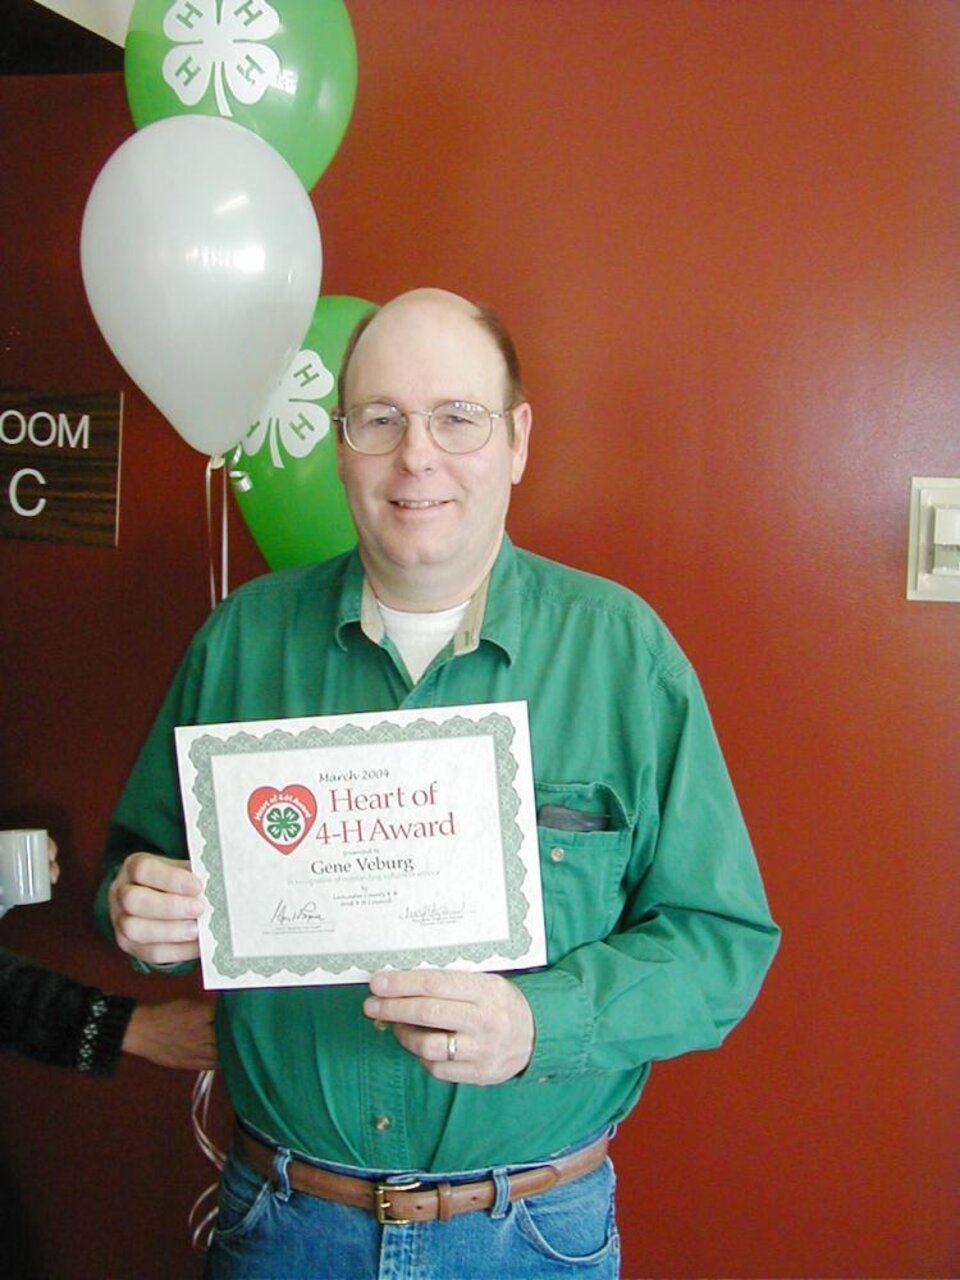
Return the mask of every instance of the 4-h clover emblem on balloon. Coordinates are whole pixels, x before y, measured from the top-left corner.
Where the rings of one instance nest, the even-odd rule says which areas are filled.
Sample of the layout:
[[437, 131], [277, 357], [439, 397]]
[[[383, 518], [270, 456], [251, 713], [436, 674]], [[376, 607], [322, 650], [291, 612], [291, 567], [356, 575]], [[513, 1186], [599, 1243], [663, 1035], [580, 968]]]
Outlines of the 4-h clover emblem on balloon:
[[355, 297], [331, 295], [319, 298], [307, 335], [279, 385], [228, 459], [232, 490], [241, 514], [271, 570], [324, 560], [353, 546], [357, 536], [336, 467], [336, 442], [329, 415], [337, 399], [336, 383], [348, 339], [356, 324], [374, 309], [374, 304]]
[[241, 444], [242, 452], [252, 457], [266, 447], [273, 468], [282, 469], [286, 466], [284, 458], [297, 459], [306, 458], [330, 431], [330, 415], [320, 402], [335, 389], [335, 377], [324, 364], [321, 354], [306, 347], [300, 350], [256, 422], [248, 430]]
[[350, 18], [341, 0], [135, 0], [125, 46], [125, 81], [131, 113], [136, 127], [173, 115], [200, 113], [229, 118], [259, 134], [285, 158], [309, 191], [335, 155], [352, 114], [357, 82], [356, 47]]

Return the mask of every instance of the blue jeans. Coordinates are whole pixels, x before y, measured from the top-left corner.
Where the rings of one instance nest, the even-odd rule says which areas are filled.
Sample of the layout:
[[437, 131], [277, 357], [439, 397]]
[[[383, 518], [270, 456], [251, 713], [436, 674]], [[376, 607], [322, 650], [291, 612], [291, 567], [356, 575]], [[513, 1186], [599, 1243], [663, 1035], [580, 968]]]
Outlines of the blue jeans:
[[[221, 1178], [218, 1221], [207, 1258], [206, 1280], [476, 1280], [616, 1280], [619, 1274], [620, 1243], [614, 1215], [615, 1174], [609, 1158], [599, 1169], [552, 1191], [511, 1204], [507, 1199], [506, 1175], [520, 1166], [433, 1178], [455, 1182], [491, 1175], [501, 1192], [491, 1211], [462, 1214], [450, 1220], [381, 1227], [371, 1213], [292, 1190], [286, 1178], [287, 1152], [278, 1153], [275, 1180], [265, 1180], [231, 1152]], [[311, 1162], [338, 1172], [403, 1183], [409, 1175], [381, 1174], [315, 1161]]]

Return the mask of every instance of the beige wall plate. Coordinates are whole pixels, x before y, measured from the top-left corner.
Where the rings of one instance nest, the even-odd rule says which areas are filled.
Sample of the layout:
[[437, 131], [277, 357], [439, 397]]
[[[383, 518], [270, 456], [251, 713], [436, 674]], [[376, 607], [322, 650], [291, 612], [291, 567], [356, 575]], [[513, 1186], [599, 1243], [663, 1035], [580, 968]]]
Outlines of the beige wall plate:
[[908, 600], [960, 602], [960, 547], [951, 541], [958, 534], [960, 503], [960, 478], [913, 477], [911, 483], [911, 495], [908, 551], [907, 596]]

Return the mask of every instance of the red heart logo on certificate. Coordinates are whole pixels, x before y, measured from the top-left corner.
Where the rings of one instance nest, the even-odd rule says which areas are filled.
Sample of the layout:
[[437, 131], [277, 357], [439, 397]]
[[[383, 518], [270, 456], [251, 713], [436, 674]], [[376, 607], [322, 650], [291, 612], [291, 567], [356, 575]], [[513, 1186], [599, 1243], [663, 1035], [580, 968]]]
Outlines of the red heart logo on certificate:
[[316, 800], [308, 788], [298, 784], [293, 784], [280, 789], [269, 786], [262, 786], [255, 789], [247, 801], [247, 812], [250, 821], [261, 837], [283, 855], [289, 855], [298, 847], [313, 826], [317, 812]]

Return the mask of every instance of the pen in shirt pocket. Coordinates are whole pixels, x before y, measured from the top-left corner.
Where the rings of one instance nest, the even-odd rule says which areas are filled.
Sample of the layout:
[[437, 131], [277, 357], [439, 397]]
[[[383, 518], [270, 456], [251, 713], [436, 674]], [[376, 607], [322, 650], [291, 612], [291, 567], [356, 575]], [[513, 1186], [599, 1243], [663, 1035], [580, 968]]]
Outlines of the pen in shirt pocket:
[[557, 830], [584, 832], [592, 832], [608, 830], [610, 826], [610, 821], [607, 815], [600, 813], [593, 813], [558, 805], [542, 805], [538, 812], [538, 824]]

